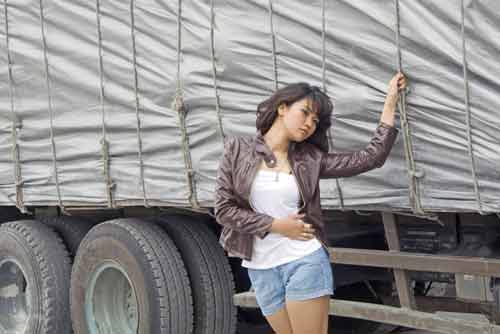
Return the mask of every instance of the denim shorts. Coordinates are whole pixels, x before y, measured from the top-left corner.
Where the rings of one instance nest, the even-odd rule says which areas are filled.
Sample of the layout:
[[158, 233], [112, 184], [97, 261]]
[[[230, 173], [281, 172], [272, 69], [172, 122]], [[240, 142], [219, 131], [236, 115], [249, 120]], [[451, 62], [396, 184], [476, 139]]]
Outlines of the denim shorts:
[[334, 288], [333, 276], [328, 252], [322, 247], [312, 253], [301, 258], [269, 269], [248, 269], [249, 277], [256, 295], [257, 302], [264, 316], [268, 316], [275, 313], [285, 306], [285, 300], [291, 300], [298, 301], [311, 299], [327, 295], [332, 295]]

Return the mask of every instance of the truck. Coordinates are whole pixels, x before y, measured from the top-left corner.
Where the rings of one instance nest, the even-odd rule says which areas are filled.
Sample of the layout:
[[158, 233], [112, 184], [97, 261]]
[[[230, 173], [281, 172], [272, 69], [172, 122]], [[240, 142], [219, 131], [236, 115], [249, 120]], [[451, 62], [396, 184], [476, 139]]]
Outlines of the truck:
[[400, 135], [384, 167], [352, 178], [321, 180], [320, 186], [336, 289], [330, 305], [331, 333], [372, 333], [381, 326], [403, 326], [430, 330], [440, 333], [499, 333], [500, 255], [500, 62], [500, 2], [493, 0], [352, 0], [245, 0], [2, 0], [0, 10], [0, 334], [147, 334], [227, 334], [242, 333], [244, 326], [264, 326], [245, 270], [238, 259], [228, 257], [217, 241], [220, 230], [213, 213], [217, 167], [227, 137], [255, 135], [255, 106], [285, 84], [302, 81], [317, 85], [330, 95], [335, 107], [329, 137], [330, 151], [354, 151], [364, 148], [375, 128], [383, 104], [388, 80], [397, 69], [406, 73], [410, 88], [400, 96], [397, 126]]

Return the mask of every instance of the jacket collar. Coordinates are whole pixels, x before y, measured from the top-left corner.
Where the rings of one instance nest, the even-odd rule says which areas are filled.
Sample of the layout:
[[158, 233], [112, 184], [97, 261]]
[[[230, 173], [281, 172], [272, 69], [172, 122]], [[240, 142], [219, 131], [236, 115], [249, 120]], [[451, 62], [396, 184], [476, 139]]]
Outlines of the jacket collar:
[[[277, 161], [276, 157], [271, 149], [265, 141], [264, 137], [260, 131], [257, 131], [254, 141], [255, 145], [254, 149], [257, 155], [261, 155], [267, 166], [267, 167], [272, 168], [276, 167]], [[290, 142], [289, 146], [288, 153], [289, 158], [291, 158], [294, 151], [295, 151], [297, 144], [296, 142]]]

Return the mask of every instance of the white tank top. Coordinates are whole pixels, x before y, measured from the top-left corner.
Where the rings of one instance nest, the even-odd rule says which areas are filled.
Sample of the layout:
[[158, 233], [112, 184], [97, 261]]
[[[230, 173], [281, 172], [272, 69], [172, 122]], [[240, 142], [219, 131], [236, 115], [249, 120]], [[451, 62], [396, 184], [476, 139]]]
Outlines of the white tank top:
[[[266, 214], [274, 218], [285, 218], [289, 215], [298, 211], [300, 196], [299, 190], [294, 175], [267, 170], [259, 170], [252, 185], [249, 201], [253, 209], [257, 212]], [[321, 247], [321, 243], [316, 239], [312, 239], [307, 241], [293, 240], [280, 234], [274, 233], [270, 233], [263, 239], [258, 237], [254, 237], [252, 257], [251, 261], [244, 260], [241, 266], [254, 269], [267, 269], [296, 260], [312, 253]]]

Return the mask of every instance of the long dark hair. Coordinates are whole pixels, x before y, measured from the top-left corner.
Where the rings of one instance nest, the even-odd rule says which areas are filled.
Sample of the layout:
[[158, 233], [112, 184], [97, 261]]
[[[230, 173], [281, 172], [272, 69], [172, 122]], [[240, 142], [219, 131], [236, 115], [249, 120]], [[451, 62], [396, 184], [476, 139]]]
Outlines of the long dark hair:
[[294, 83], [278, 90], [270, 97], [258, 105], [257, 110], [256, 128], [264, 135], [270, 129], [278, 114], [277, 111], [279, 106], [283, 104], [289, 106], [298, 101], [304, 98], [310, 99], [313, 109], [318, 115], [319, 119], [319, 123], [314, 133], [306, 141], [316, 146], [323, 151], [328, 152], [328, 141], [327, 132], [331, 125], [331, 117], [333, 110], [333, 105], [329, 97], [317, 87], [304, 83]]

